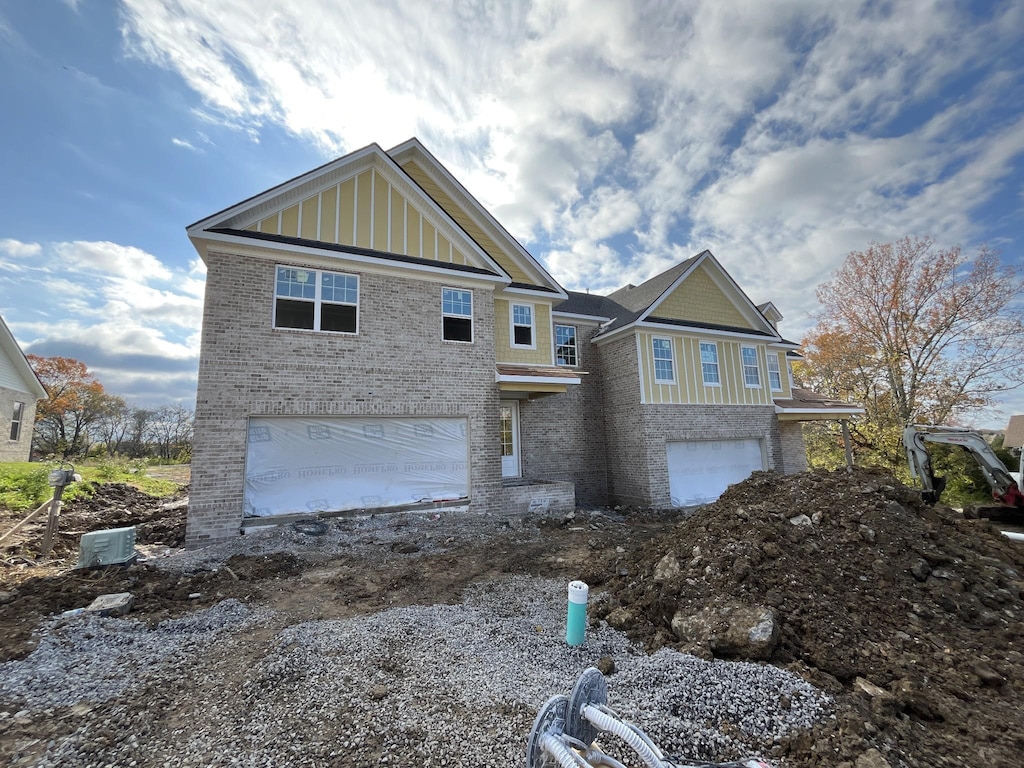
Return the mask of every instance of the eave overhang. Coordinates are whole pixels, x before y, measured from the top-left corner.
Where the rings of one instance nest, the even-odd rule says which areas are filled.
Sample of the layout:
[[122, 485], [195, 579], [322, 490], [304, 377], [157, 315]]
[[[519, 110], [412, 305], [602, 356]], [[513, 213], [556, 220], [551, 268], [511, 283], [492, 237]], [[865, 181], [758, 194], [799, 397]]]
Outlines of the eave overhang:
[[546, 394], [566, 393], [568, 386], [581, 384], [583, 372], [556, 366], [522, 366], [507, 364], [496, 364], [495, 380], [501, 392], [524, 393], [531, 397]]
[[486, 269], [471, 266], [405, 256], [355, 247], [266, 233], [257, 233], [244, 230], [217, 229], [205, 231], [190, 238], [203, 260], [212, 244], [233, 245], [232, 252], [244, 249], [244, 253], [260, 258], [294, 260], [297, 255], [305, 256], [312, 262], [338, 269], [337, 259], [390, 271], [397, 269], [408, 270], [460, 278], [470, 278], [498, 284], [508, 284], [508, 278]]
[[779, 398], [774, 401], [776, 415], [779, 421], [809, 421], [832, 420], [848, 420], [857, 415], [863, 415], [866, 410], [862, 407], [823, 396], [809, 390], [794, 388], [792, 398]]

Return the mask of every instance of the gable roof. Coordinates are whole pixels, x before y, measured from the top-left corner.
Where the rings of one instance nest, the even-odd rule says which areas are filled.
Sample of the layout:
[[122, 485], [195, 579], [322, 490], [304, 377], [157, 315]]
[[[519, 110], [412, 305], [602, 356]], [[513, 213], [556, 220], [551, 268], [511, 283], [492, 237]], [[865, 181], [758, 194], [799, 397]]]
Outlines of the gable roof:
[[492, 241], [531, 279], [531, 283], [513, 283], [513, 287], [523, 290], [538, 289], [564, 298], [568, 295], [562, 287], [546, 270], [504, 227], [436, 158], [417, 138], [413, 137], [386, 152], [400, 167], [413, 162], [457, 207], [459, 211], [447, 211], [456, 219], [459, 213], [464, 214], [472, 225], [477, 228]]
[[[751, 301], [708, 250], [704, 251], [675, 265], [638, 286], [628, 285], [608, 295], [604, 304], [599, 304], [578, 294], [570, 294], [571, 300], [557, 306], [555, 311], [588, 314], [582, 308], [598, 311], [611, 319], [595, 339], [603, 339], [629, 326], [636, 325], [677, 327], [761, 337], [779, 344], [796, 347], [794, 343], [782, 338], [765, 315]], [[657, 316], [656, 311], [660, 304], [702, 265], [706, 265], [724, 287], [723, 293], [731, 297], [732, 302], [743, 318], [750, 322], [751, 328], [694, 320], [677, 319]]]
[[[416, 202], [440, 234], [459, 248], [479, 271], [496, 277], [505, 284], [512, 283], [512, 278], [463, 228], [440, 204], [429, 195], [377, 144], [371, 144], [300, 175], [189, 225], [186, 231], [201, 256], [205, 256], [206, 241], [240, 244], [258, 239], [264, 247], [283, 250], [299, 244], [303, 247], [360, 256], [364, 259], [384, 258], [389, 253], [378, 249], [370, 249], [274, 233], [253, 233], [251, 229], [244, 235], [240, 233], [269, 215], [288, 208], [370, 169], [374, 170], [405, 198]], [[429, 268], [446, 268], [441, 261], [411, 257], [415, 262], [434, 262], [423, 265]], [[252, 234], [274, 234], [274, 237], [251, 238]]]
[[0, 349], [9, 362], [13, 371], [23, 381], [23, 390], [33, 395], [38, 399], [48, 398], [48, 393], [31, 366], [26, 356], [18, 344], [2, 317], [0, 315]]
[[1006, 429], [1003, 444], [1004, 448], [1009, 448], [1013, 447], [1017, 448], [1024, 447], [1024, 415], [1012, 415]]
[[609, 298], [634, 312], [642, 312], [648, 309], [660, 298], [666, 294], [682, 275], [688, 271], [698, 258], [709, 251], [705, 251], [695, 256], [690, 258], [647, 280], [639, 286], [628, 285], [610, 294]]

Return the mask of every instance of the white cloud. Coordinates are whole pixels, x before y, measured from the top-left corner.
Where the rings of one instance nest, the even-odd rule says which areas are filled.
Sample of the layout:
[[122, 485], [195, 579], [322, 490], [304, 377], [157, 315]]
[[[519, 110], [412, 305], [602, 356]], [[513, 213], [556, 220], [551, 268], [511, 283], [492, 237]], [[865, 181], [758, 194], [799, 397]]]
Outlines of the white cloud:
[[172, 137], [171, 142], [173, 145], [190, 150], [196, 152], [202, 152], [203, 150], [197, 147], [185, 139], [181, 139], [176, 137]]
[[156, 257], [138, 248], [105, 241], [73, 241], [53, 244], [54, 251], [64, 264], [87, 273], [125, 277], [142, 284], [155, 280], [165, 280], [171, 278], [171, 271]]
[[0, 252], [17, 259], [25, 259], [37, 256], [42, 252], [42, 246], [38, 243], [26, 243], [10, 238], [0, 239]]
[[167, 267], [159, 258], [138, 248], [110, 242], [83, 241], [31, 244], [2, 240], [0, 247], [32, 255], [31, 263], [18, 273], [20, 293], [33, 299], [28, 303], [13, 295], [14, 312], [8, 317], [26, 351], [45, 356], [61, 355], [83, 360], [111, 393], [151, 402], [192, 398], [198, 364], [199, 330], [201, 326], [204, 271], [198, 258], [185, 269]]
[[979, 206], [1008, 191], [1002, 187], [1024, 152], [1024, 127], [1000, 110], [1017, 98], [1024, 71], [1016, 54], [1024, 4], [1009, 2], [983, 9], [947, 0], [906, 3], [735, 0], [689, 0], [679, 3], [560, 0], [447, 5], [389, 0], [375, 3], [249, 0], [125, 0], [122, 29], [128, 53], [176, 72], [201, 98], [200, 119], [240, 130], [254, 140], [272, 123], [334, 155], [375, 141], [386, 148], [414, 134], [568, 286], [604, 290], [642, 280], [680, 258], [710, 247], [755, 301], [774, 300], [786, 317], [784, 331], [799, 337], [815, 308], [814, 289], [850, 250], [907, 234], [935, 234], [942, 242], [971, 242], [984, 236], [975, 217]]

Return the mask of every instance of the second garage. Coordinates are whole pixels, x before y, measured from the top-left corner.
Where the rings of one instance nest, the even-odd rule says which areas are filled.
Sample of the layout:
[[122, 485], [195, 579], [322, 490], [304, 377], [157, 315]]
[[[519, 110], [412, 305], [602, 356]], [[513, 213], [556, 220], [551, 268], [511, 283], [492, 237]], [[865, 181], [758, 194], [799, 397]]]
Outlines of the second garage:
[[723, 493], [728, 486], [746, 479], [752, 472], [765, 469], [766, 465], [762, 438], [676, 441], [667, 443], [667, 458], [671, 504], [678, 507], [691, 506], [713, 502]]

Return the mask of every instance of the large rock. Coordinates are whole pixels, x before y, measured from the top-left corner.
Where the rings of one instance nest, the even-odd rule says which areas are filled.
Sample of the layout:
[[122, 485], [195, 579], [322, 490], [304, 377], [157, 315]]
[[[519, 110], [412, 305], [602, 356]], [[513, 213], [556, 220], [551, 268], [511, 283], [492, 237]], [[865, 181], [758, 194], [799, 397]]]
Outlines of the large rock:
[[780, 630], [775, 612], [767, 606], [732, 603], [716, 607], [706, 607], [694, 615], [680, 610], [672, 619], [671, 627], [677, 638], [686, 643], [706, 646], [717, 656], [761, 660], [769, 659], [779, 643]]
[[663, 557], [656, 565], [654, 571], [653, 580], [659, 583], [671, 580], [680, 575], [682, 569], [678, 559], [675, 554], [670, 552]]

